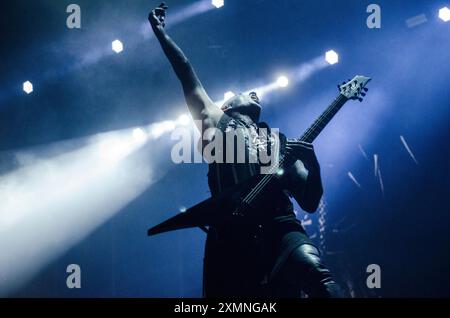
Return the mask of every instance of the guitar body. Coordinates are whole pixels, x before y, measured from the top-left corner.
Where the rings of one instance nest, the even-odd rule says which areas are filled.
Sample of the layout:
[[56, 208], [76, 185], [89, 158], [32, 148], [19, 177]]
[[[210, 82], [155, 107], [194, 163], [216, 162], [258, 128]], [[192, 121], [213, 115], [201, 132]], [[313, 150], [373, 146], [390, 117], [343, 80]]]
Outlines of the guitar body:
[[148, 230], [149, 236], [169, 231], [185, 228], [207, 226], [214, 226], [226, 224], [253, 222], [265, 217], [259, 214], [257, 212], [261, 210], [257, 207], [267, 206], [274, 197], [267, 194], [282, 190], [277, 183], [273, 182], [262, 190], [256, 198], [249, 204], [243, 203], [245, 198], [259, 183], [265, 175], [257, 175], [237, 185], [224, 190], [219, 194], [201, 202], [183, 212]]

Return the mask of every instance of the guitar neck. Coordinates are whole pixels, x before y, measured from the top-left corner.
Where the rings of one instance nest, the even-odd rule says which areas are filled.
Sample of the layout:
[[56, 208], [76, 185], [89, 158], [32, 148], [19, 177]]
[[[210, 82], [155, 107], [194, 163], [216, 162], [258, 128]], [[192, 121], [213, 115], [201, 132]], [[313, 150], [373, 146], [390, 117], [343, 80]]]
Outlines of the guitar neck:
[[331, 104], [327, 108], [314, 122], [304, 133], [299, 139], [301, 141], [312, 143], [341, 108], [349, 99], [340, 93]]

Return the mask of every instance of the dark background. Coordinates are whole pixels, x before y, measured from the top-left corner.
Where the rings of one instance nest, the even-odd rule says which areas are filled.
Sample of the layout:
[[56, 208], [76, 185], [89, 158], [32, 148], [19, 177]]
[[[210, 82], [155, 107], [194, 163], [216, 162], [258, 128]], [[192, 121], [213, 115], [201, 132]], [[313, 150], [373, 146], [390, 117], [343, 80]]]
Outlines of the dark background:
[[[222, 9], [209, 11], [173, 26], [169, 32], [186, 52], [213, 99], [220, 99], [226, 90], [247, 90], [260, 81], [271, 82], [275, 73], [292, 69], [332, 48], [340, 53], [340, 62], [312, 75], [307, 81], [278, 93], [265, 106], [262, 118], [291, 136], [299, 135], [337, 94], [336, 84], [356, 74], [371, 75], [370, 92], [362, 104], [353, 102], [346, 105], [316, 142], [316, 151], [322, 166], [326, 202], [325, 259], [344, 288], [357, 297], [450, 297], [450, 215], [449, 128], [450, 24], [437, 19], [437, 11], [446, 1], [329, 0], [311, 1], [228, 0]], [[160, 3], [156, 1], [77, 1], [82, 10], [82, 29], [70, 30], [65, 26], [67, 1], [3, 1], [0, 7], [0, 149], [4, 153], [59, 141], [88, 136], [101, 132], [137, 126], [167, 119], [184, 108], [181, 89], [154, 39], [142, 40], [141, 28], [150, 9]], [[188, 206], [207, 197], [206, 165], [173, 165], [165, 176], [98, 229], [45, 268], [12, 296], [108, 297], [112, 296], [155, 297], [201, 296], [201, 274], [204, 234], [197, 229], [174, 232], [151, 238], [145, 237], [146, 229], [165, 218], [182, 204]], [[70, 262], [82, 266], [83, 288], [69, 291], [65, 284], [65, 269]], [[374, 1], [382, 7], [382, 29], [371, 30], [366, 27], [366, 7]], [[365, 285], [367, 265], [374, 263], [382, 267], [382, 289], [370, 290]], [[125, 52], [86, 59], [86, 55], [108, 46], [117, 37], [125, 43]], [[379, 154], [385, 194], [374, 175], [372, 155]], [[422, 13], [426, 14], [429, 22], [409, 29], [404, 20]], [[399, 135], [405, 136], [419, 163], [412, 160], [400, 141]], [[35, 93], [24, 95], [20, 84], [28, 79], [33, 82]], [[0, 164], [0, 173], [14, 169], [15, 162], [5, 159]], [[181, 9], [191, 1], [168, 1], [171, 10]], [[316, 217], [306, 231], [318, 238]], [[358, 189], [347, 175], [349, 170], [363, 187]], [[358, 144], [363, 146], [369, 158], [361, 154]], [[170, 26], [170, 10], [166, 21]]]

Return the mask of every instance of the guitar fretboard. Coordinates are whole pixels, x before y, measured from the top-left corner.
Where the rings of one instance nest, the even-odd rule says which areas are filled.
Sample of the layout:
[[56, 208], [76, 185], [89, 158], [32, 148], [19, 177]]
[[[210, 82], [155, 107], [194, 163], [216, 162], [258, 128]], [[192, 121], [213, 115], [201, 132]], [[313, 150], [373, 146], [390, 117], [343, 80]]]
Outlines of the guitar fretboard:
[[336, 114], [340, 109], [348, 100], [343, 94], [339, 94], [336, 98], [328, 107], [314, 122], [305, 132], [299, 139], [301, 141], [312, 143], [314, 140], [321, 132]]

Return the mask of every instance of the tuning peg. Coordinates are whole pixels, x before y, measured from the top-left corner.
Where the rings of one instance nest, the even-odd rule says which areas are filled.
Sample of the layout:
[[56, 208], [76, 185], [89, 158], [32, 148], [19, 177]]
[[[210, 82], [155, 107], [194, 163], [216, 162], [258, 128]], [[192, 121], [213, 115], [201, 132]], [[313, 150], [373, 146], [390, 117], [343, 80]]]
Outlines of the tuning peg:
[[358, 99], [361, 103], [363, 100], [363, 98], [358, 98]]
[[366, 96], [366, 93], [361, 93], [361, 94], [363, 97]]
[[338, 84], [337, 87], [340, 91], [341, 88], [341, 85]]
[[362, 89], [366, 92], [370, 89], [367, 88], [365, 87]]
[[345, 85], [346, 84], [345, 80], [343, 83], [342, 81], [342, 85]]

